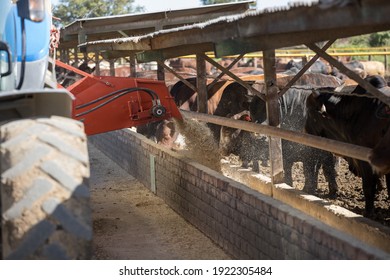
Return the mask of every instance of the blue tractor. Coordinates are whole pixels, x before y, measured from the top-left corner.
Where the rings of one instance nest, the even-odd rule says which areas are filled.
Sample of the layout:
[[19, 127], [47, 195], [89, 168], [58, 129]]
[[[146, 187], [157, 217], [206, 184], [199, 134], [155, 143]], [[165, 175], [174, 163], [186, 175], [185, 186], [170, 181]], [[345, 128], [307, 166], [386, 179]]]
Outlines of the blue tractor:
[[88, 180], [89, 176], [89, 161], [87, 147], [87, 140], [82, 123], [71, 118], [73, 96], [66, 89], [57, 89], [56, 82], [48, 69], [50, 54], [49, 48], [51, 20], [50, 0], [0, 0], [0, 151], [1, 155], [0, 168], [1, 179], [0, 184], [1, 227], [0, 259], [87, 259], [91, 257], [92, 226]]

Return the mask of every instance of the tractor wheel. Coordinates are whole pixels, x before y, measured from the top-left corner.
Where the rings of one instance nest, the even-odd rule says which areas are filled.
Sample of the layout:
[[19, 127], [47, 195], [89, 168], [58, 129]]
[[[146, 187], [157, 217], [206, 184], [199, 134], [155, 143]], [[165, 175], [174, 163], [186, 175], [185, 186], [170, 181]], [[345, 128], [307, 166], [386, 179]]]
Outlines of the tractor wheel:
[[40, 118], [17, 120], [0, 126], [0, 143], [1, 159], [0, 166], [1, 178], [0, 185], [2, 248], [3, 259], [89, 259], [91, 255], [92, 229], [92, 222], [90, 206], [90, 193], [88, 184], [89, 174], [89, 162], [87, 146], [87, 141], [82, 123], [71, 119], [53, 116], [48, 118]]

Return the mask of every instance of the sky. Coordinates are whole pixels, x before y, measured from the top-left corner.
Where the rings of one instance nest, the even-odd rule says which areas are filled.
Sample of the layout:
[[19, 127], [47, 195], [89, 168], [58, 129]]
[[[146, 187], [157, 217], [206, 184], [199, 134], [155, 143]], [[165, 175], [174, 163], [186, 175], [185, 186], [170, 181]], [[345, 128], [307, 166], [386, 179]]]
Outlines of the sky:
[[[135, 0], [135, 5], [145, 6], [145, 12], [167, 11], [168, 10], [181, 9], [192, 8], [201, 6], [201, 0]], [[261, 9], [268, 8], [276, 6], [287, 6], [288, 3], [293, 2], [311, 2], [316, 0], [257, 0], [257, 9]], [[52, 0], [52, 4], [58, 4], [59, 0]]]

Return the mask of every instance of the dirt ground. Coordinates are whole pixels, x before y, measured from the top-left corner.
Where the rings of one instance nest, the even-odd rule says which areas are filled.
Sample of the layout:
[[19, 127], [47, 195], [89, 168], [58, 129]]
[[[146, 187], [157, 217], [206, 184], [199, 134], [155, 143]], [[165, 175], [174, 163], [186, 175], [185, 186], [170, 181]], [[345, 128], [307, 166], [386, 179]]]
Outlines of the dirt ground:
[[[342, 158], [338, 158], [338, 162], [336, 168], [336, 180], [338, 187], [338, 194], [336, 198], [329, 197], [328, 183], [325, 178], [321, 168], [318, 178], [318, 183], [315, 195], [320, 198], [326, 200], [335, 205], [340, 206], [360, 215], [364, 215], [365, 203], [362, 186], [362, 181], [360, 177], [356, 176], [350, 172], [347, 161]], [[219, 148], [212, 145], [210, 139], [211, 135], [201, 122], [193, 121], [195, 120], [186, 119], [183, 126], [179, 126], [180, 133], [185, 135], [187, 139], [191, 139], [191, 145], [188, 145], [188, 151], [178, 150], [178, 152], [183, 153], [187, 156], [192, 158], [201, 163], [221, 173], [220, 169], [215, 166], [215, 158], [221, 158], [221, 155], [215, 152]], [[375, 214], [369, 218], [386, 226], [390, 227], [390, 194], [387, 194], [386, 184], [383, 179], [382, 188], [378, 188], [375, 203]], [[305, 182], [305, 178], [303, 174], [303, 166], [302, 162], [295, 162], [292, 169], [293, 181], [293, 187], [297, 189], [302, 190]], [[235, 155], [231, 154], [230, 156], [222, 158], [233, 164], [240, 166], [243, 162]], [[262, 166], [260, 172], [264, 175], [270, 177], [270, 167], [269, 166]], [[213, 146], [214, 154], [209, 148]]]
[[[340, 158], [339, 163], [336, 167], [337, 176], [336, 181], [338, 185], [338, 196], [334, 199], [329, 198], [328, 193], [328, 185], [321, 171], [318, 178], [318, 188], [316, 194], [319, 197], [329, 201], [334, 204], [340, 206], [358, 214], [363, 215], [365, 206], [365, 202], [362, 185], [362, 179], [356, 176], [349, 171], [348, 163], [344, 159]], [[376, 198], [374, 203], [375, 209], [375, 214], [370, 219], [374, 220], [390, 228], [390, 201], [389, 194], [387, 194], [386, 184], [383, 177], [382, 186], [377, 191]], [[299, 163], [296, 168], [295, 177], [296, 182], [294, 187], [301, 189], [303, 188], [304, 178], [302, 170], [302, 163]]]
[[133, 177], [112, 161], [89, 142], [89, 150], [91, 166], [91, 177], [90, 182], [91, 188], [94, 234], [93, 243], [94, 259], [116, 260], [121, 259], [154, 260], [178, 259], [182, 260], [207, 259], [232, 259], [225, 252], [165, 204], [162, 199], [156, 196]]
[[[338, 196], [335, 198], [330, 198], [329, 195], [328, 183], [325, 178], [321, 169], [318, 178], [318, 186], [315, 195], [320, 198], [326, 200], [335, 205], [340, 206], [353, 212], [360, 215], [363, 215], [365, 206], [365, 201], [362, 188], [362, 182], [361, 178], [356, 176], [349, 171], [348, 164], [344, 159], [340, 158], [336, 168], [337, 175], [336, 180], [338, 187]], [[375, 215], [369, 218], [385, 226], [390, 227], [390, 199], [387, 193], [386, 184], [383, 180], [383, 185], [381, 189], [378, 188], [375, 203]], [[303, 166], [302, 162], [295, 162], [292, 169], [293, 179], [293, 187], [300, 190], [303, 189], [305, 178], [303, 172]], [[238, 157], [234, 155], [231, 155], [225, 159], [234, 164], [241, 165], [242, 163]], [[267, 176], [270, 176], [270, 170], [269, 166], [261, 166], [261, 173]]]

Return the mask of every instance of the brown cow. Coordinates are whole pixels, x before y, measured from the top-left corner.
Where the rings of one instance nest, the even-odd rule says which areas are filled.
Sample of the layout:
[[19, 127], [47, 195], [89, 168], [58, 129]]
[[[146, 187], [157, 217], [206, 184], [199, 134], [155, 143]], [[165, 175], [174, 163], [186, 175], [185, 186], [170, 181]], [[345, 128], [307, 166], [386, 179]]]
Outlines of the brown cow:
[[[182, 70], [186, 69], [189, 69], [189, 72], [196, 71], [197, 71], [197, 64], [195, 59], [193, 58], [178, 58], [174, 59], [170, 59], [169, 61], [169, 64], [172, 69], [176, 71], [178, 71], [187, 72]], [[207, 63], [206, 64], [206, 74], [208, 75], [212, 75], [214, 71], [214, 67], [211, 64]]]
[[380, 75], [378, 76], [384, 77], [385, 75], [385, 66], [383, 62], [375, 61], [360, 61], [364, 68], [364, 70], [367, 76]]

